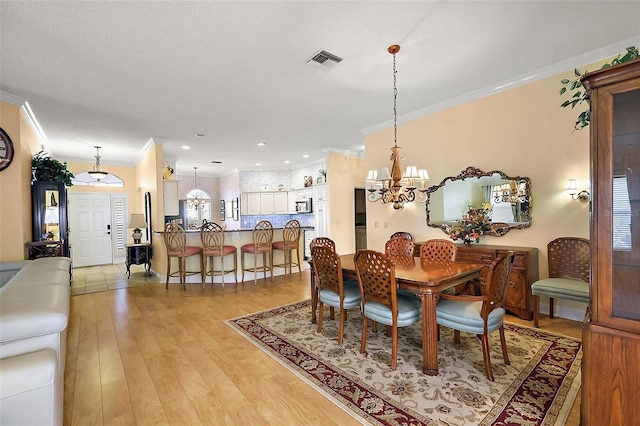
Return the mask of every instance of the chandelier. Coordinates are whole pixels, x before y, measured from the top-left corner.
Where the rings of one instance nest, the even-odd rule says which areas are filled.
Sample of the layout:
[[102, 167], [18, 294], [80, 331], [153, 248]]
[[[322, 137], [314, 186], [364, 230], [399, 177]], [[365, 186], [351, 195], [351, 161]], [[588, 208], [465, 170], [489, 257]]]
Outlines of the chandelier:
[[194, 166], [194, 188], [195, 197], [188, 200], [187, 203], [187, 207], [190, 209], [194, 209], [203, 208], [205, 203], [204, 199], [198, 197], [198, 191], [199, 193], [197, 182], [197, 167]]
[[84, 172], [75, 175], [71, 182], [75, 185], [94, 186], [104, 186], [123, 187], [124, 183], [120, 178], [113, 174], [103, 170], [102, 169], [100, 161], [101, 156], [99, 151], [101, 147], [99, 146], [94, 146], [96, 149], [96, 160], [91, 170]]
[[368, 193], [366, 198], [372, 202], [391, 203], [394, 209], [402, 209], [405, 203], [409, 203], [414, 201], [423, 202], [427, 199], [426, 183], [429, 179], [426, 169], [419, 169], [414, 166], [408, 166], [403, 175], [400, 160], [405, 160], [405, 155], [400, 152], [401, 148], [397, 144], [397, 104], [396, 55], [400, 49], [400, 45], [390, 45], [387, 50], [393, 57], [393, 115], [394, 145], [391, 149], [392, 153], [390, 157], [392, 162], [391, 173], [387, 167], [383, 167], [378, 170], [369, 170], [366, 180]]
[[503, 202], [512, 204], [513, 205], [520, 203], [527, 202], [528, 198], [524, 190], [524, 189], [519, 188], [515, 180], [511, 180], [508, 184], [504, 184], [494, 188], [494, 195], [493, 200], [495, 203], [499, 203]]

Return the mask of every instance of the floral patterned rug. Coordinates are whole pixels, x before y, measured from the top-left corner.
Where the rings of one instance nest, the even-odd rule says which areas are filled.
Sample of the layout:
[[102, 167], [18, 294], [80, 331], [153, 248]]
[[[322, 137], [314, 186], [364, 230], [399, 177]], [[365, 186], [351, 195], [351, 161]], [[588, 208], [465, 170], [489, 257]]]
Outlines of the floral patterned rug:
[[452, 330], [442, 327], [438, 346], [439, 376], [428, 376], [422, 373], [421, 329], [419, 324], [399, 329], [397, 370], [390, 370], [391, 339], [385, 335], [383, 326], [379, 326], [376, 335], [369, 330], [367, 341], [367, 356], [360, 353], [361, 319], [358, 309], [349, 310], [342, 347], [337, 344], [337, 320], [330, 320], [326, 306], [322, 333], [317, 333], [317, 325], [311, 323], [310, 301], [304, 301], [225, 321], [228, 325], [337, 404], [363, 424], [386, 425], [546, 425], [563, 424], [580, 387], [580, 368], [582, 357], [582, 346], [580, 340], [550, 333], [537, 329], [505, 323], [506, 336], [510, 365], [504, 365], [497, 331], [490, 335], [492, 365], [495, 381], [488, 381], [484, 373], [481, 340], [470, 334], [461, 333], [461, 344], [455, 345]]

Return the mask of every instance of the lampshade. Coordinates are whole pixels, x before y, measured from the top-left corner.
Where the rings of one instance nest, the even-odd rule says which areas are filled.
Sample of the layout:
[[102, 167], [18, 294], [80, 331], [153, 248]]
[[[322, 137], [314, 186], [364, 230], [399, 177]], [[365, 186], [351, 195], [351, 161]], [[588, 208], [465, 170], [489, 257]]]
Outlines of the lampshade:
[[127, 228], [135, 228], [137, 229], [142, 228], [146, 228], [147, 226], [145, 219], [144, 214], [130, 214], [129, 223], [128, 221]]
[[134, 232], [131, 234], [135, 244], [140, 244], [142, 235], [140, 228], [146, 228], [147, 226], [144, 216], [144, 214], [130, 214], [129, 221], [127, 227], [130, 228], [134, 228]]
[[120, 178], [113, 174], [102, 170], [100, 160], [101, 157], [99, 152], [100, 146], [95, 146], [97, 152], [95, 157], [96, 161], [91, 170], [77, 174], [73, 177], [72, 182], [74, 185], [95, 186], [102, 186], [123, 187], [124, 183]]

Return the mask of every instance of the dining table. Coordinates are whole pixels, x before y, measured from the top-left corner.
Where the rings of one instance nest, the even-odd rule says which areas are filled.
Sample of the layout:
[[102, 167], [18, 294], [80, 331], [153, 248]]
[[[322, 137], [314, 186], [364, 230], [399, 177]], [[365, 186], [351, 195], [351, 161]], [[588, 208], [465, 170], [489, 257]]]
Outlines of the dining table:
[[[421, 325], [422, 333], [423, 361], [423, 373], [434, 376], [438, 374], [438, 358], [437, 354], [438, 332], [438, 327], [436, 319], [436, 306], [440, 293], [445, 290], [480, 278], [483, 264], [457, 261], [438, 262], [416, 257], [391, 257], [394, 264], [396, 280], [398, 288], [412, 292], [421, 301], [422, 313]], [[354, 253], [340, 256], [343, 278], [357, 278], [354, 260]], [[314, 319], [317, 302], [317, 297], [313, 297], [316, 289], [312, 288], [312, 315]], [[312, 278], [312, 287], [315, 285]]]

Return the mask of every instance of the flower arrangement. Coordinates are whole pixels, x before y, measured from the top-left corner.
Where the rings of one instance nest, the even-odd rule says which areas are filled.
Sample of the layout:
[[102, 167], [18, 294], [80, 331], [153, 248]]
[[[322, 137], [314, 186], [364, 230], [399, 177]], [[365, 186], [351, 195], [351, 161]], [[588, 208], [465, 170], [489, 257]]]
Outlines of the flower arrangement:
[[462, 240], [465, 244], [469, 245], [473, 242], [478, 243], [481, 235], [490, 230], [490, 210], [481, 207], [477, 208], [469, 204], [468, 212], [464, 213], [461, 219], [457, 220], [457, 225], [451, 227], [449, 233], [450, 238], [453, 240]]

